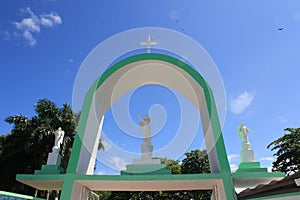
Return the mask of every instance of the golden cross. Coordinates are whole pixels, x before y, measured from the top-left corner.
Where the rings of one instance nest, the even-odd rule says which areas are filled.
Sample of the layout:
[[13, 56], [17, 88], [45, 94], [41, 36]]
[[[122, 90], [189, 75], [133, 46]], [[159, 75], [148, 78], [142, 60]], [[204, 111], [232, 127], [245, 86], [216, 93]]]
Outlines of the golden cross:
[[150, 35], [148, 35], [147, 40], [148, 41], [143, 41], [139, 43], [142, 45], [146, 45], [147, 49], [147, 53], [151, 53], [150, 52], [151, 45], [154, 45], [158, 43], [155, 41], [151, 41]]

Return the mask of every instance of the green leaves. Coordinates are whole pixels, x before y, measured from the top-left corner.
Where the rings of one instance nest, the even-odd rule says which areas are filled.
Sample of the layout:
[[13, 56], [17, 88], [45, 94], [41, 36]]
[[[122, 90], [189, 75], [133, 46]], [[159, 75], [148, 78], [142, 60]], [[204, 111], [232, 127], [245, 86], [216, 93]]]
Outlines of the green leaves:
[[167, 169], [171, 170], [171, 173], [174, 174], [181, 174], [181, 166], [178, 160], [174, 160], [165, 158], [161, 158], [162, 165], [163, 164], [165, 164]]
[[206, 151], [197, 150], [193, 150], [190, 152], [185, 153], [186, 158], [184, 159], [183, 159], [181, 167], [183, 169], [181, 170], [182, 174], [189, 174], [206, 173], [210, 173], [210, 168], [208, 158]]
[[275, 152], [272, 156], [277, 156], [276, 160], [273, 162], [272, 171], [280, 171], [284, 172], [289, 175], [299, 170], [300, 168], [300, 128], [287, 128], [283, 130], [290, 132], [285, 134], [281, 137], [269, 144], [267, 147], [268, 148]]
[[5, 121], [13, 125], [13, 127], [9, 134], [5, 136], [1, 136], [0, 141], [0, 190], [4, 190], [17, 192], [19, 190], [23, 193], [27, 193], [32, 195], [31, 189], [24, 189], [24, 186], [15, 181], [15, 175], [18, 173], [33, 173], [35, 169], [40, 169], [41, 165], [46, 163], [48, 154], [51, 150], [54, 143], [54, 137], [53, 132], [60, 127], [65, 131], [65, 135], [61, 153], [62, 157], [61, 166], [66, 170], [74, 137], [75, 125], [74, 116], [70, 106], [64, 103], [62, 108], [57, 107], [54, 102], [46, 99], [43, 99], [38, 101], [35, 106], [36, 115], [30, 118], [22, 115], [9, 116]]

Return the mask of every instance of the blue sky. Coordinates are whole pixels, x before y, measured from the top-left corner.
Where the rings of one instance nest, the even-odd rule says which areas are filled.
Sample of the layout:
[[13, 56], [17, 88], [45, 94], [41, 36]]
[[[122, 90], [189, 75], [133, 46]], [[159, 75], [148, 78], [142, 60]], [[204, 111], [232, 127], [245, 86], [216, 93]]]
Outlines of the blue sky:
[[[228, 154], [233, 167], [239, 163], [240, 140], [237, 134], [237, 128], [242, 121], [252, 130], [250, 138], [257, 160], [260, 160], [263, 166], [269, 166], [272, 158], [272, 152], [266, 148], [269, 143], [284, 134], [283, 129], [287, 127], [299, 127], [299, 118], [300, 108], [299, 104], [300, 92], [299, 76], [300, 56], [300, 2], [296, 0], [282, 1], [276, 0], [260, 1], [256, 0], [248, 1], [170, 1], [89, 1], [81, 2], [54, 0], [45, 0], [17, 1], [1, 0], [0, 5], [0, 78], [1, 88], [0, 111], [0, 133], [4, 134], [8, 133], [11, 127], [3, 121], [8, 115], [21, 114], [30, 116], [34, 114], [33, 106], [40, 98], [47, 98], [55, 102], [60, 106], [64, 101], [72, 105], [72, 92], [76, 74], [83, 60], [94, 47], [109, 37], [116, 34], [129, 29], [149, 26], [169, 28], [185, 34], [195, 40], [205, 48], [216, 64], [223, 79], [226, 92], [227, 108], [226, 118], [223, 133]], [[136, 112], [146, 113], [153, 104], [162, 104], [168, 117], [163, 130], [170, 132], [176, 125], [178, 121], [176, 99], [173, 92], [166, 88], [158, 87], [144, 87], [135, 91], [131, 102], [142, 101], [145, 94], [154, 92], [146, 107], [142, 105], [130, 109], [133, 120], [138, 123]], [[107, 113], [104, 130], [108, 127], [115, 127], [116, 134], [122, 134]], [[162, 102], [155, 102], [155, 91], [150, 90], [163, 90], [165, 95]], [[114, 164], [118, 166], [130, 162], [121, 158], [113, 157]], [[132, 141], [125, 139], [120, 146], [128, 146]], [[119, 144], [119, 136], [109, 138]], [[134, 143], [132, 149], [138, 150], [140, 144]], [[154, 145], [159, 146], [161, 142], [153, 140]], [[168, 111], [174, 111], [175, 115], [170, 115]], [[195, 143], [191, 148], [198, 147]]]

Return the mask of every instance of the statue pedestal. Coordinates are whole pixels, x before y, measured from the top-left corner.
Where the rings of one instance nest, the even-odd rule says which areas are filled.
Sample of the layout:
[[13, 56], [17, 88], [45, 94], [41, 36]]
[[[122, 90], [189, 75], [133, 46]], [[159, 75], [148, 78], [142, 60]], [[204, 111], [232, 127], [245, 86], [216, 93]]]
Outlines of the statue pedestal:
[[240, 152], [241, 162], [255, 162], [254, 153], [254, 151], [249, 149], [244, 149]]
[[258, 172], [262, 172], [267, 173], [267, 168], [261, 168], [260, 163], [261, 162], [241, 162], [239, 165], [237, 170], [236, 173], [243, 172], [251, 172], [249, 173]]
[[47, 165], [60, 165], [61, 159], [61, 155], [59, 154], [60, 150], [61, 149], [53, 149], [53, 152], [51, 153], [49, 153], [47, 161]]
[[134, 164], [126, 165], [126, 170], [121, 171], [121, 175], [156, 175], [171, 174], [171, 171], [167, 169], [165, 164], [161, 164], [161, 159], [144, 158], [140, 159], [134, 159], [132, 163]]
[[254, 151], [250, 149], [242, 149], [241, 153], [240, 151], [241, 162], [238, 167], [236, 174], [241, 173], [254, 173], [256, 172], [267, 173], [267, 168], [261, 168], [260, 163], [261, 162], [256, 162], [254, 156]]
[[142, 160], [150, 160], [152, 159], [153, 145], [151, 145], [151, 143], [149, 141], [147, 142], [144, 141], [141, 146], [142, 152]]
[[134, 159], [132, 162], [133, 165], [138, 165], [153, 164], [161, 164], [161, 160], [159, 159], [153, 159], [149, 158], [151, 159]]
[[63, 168], [61, 166], [57, 165], [42, 165], [42, 166], [41, 170], [36, 170], [35, 169], [34, 174], [63, 174], [64, 172]]
[[126, 166], [126, 170], [121, 171], [121, 175], [162, 175], [171, 174], [171, 170], [167, 169], [165, 164], [132, 164]]
[[61, 159], [61, 155], [59, 154], [60, 150], [61, 149], [53, 149], [51, 153], [48, 154], [47, 165], [42, 165], [42, 166], [41, 170], [35, 170], [34, 174], [62, 174], [63, 172], [63, 170], [61, 166], [60, 167]]

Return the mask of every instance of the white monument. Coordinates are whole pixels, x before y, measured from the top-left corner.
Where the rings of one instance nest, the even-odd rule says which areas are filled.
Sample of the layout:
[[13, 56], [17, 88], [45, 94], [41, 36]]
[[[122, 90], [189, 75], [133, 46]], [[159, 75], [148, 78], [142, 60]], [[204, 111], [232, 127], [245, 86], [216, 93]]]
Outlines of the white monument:
[[254, 156], [254, 152], [250, 147], [251, 145], [248, 139], [248, 133], [252, 132], [251, 131], [244, 123], [240, 123], [242, 124], [238, 127], [238, 132], [239, 136], [242, 140], [242, 150], [240, 154], [242, 163], [243, 162], [255, 162]]
[[54, 147], [53, 145], [52, 151], [48, 156], [47, 165], [60, 165], [61, 157], [59, 153], [61, 148], [61, 145], [63, 141], [64, 135], [64, 131], [59, 126], [58, 131], [57, 129], [54, 133], [55, 137]]
[[151, 118], [147, 115], [146, 114], [144, 118], [142, 118], [139, 113], [139, 118], [141, 121], [139, 124], [141, 131], [142, 129], [143, 135], [143, 142], [141, 146], [141, 153], [142, 151], [141, 159], [135, 159], [133, 160], [133, 164], [161, 164], [161, 160], [159, 159], [154, 159], [152, 158], [153, 146], [151, 142], [151, 128], [150, 126], [151, 122]]

